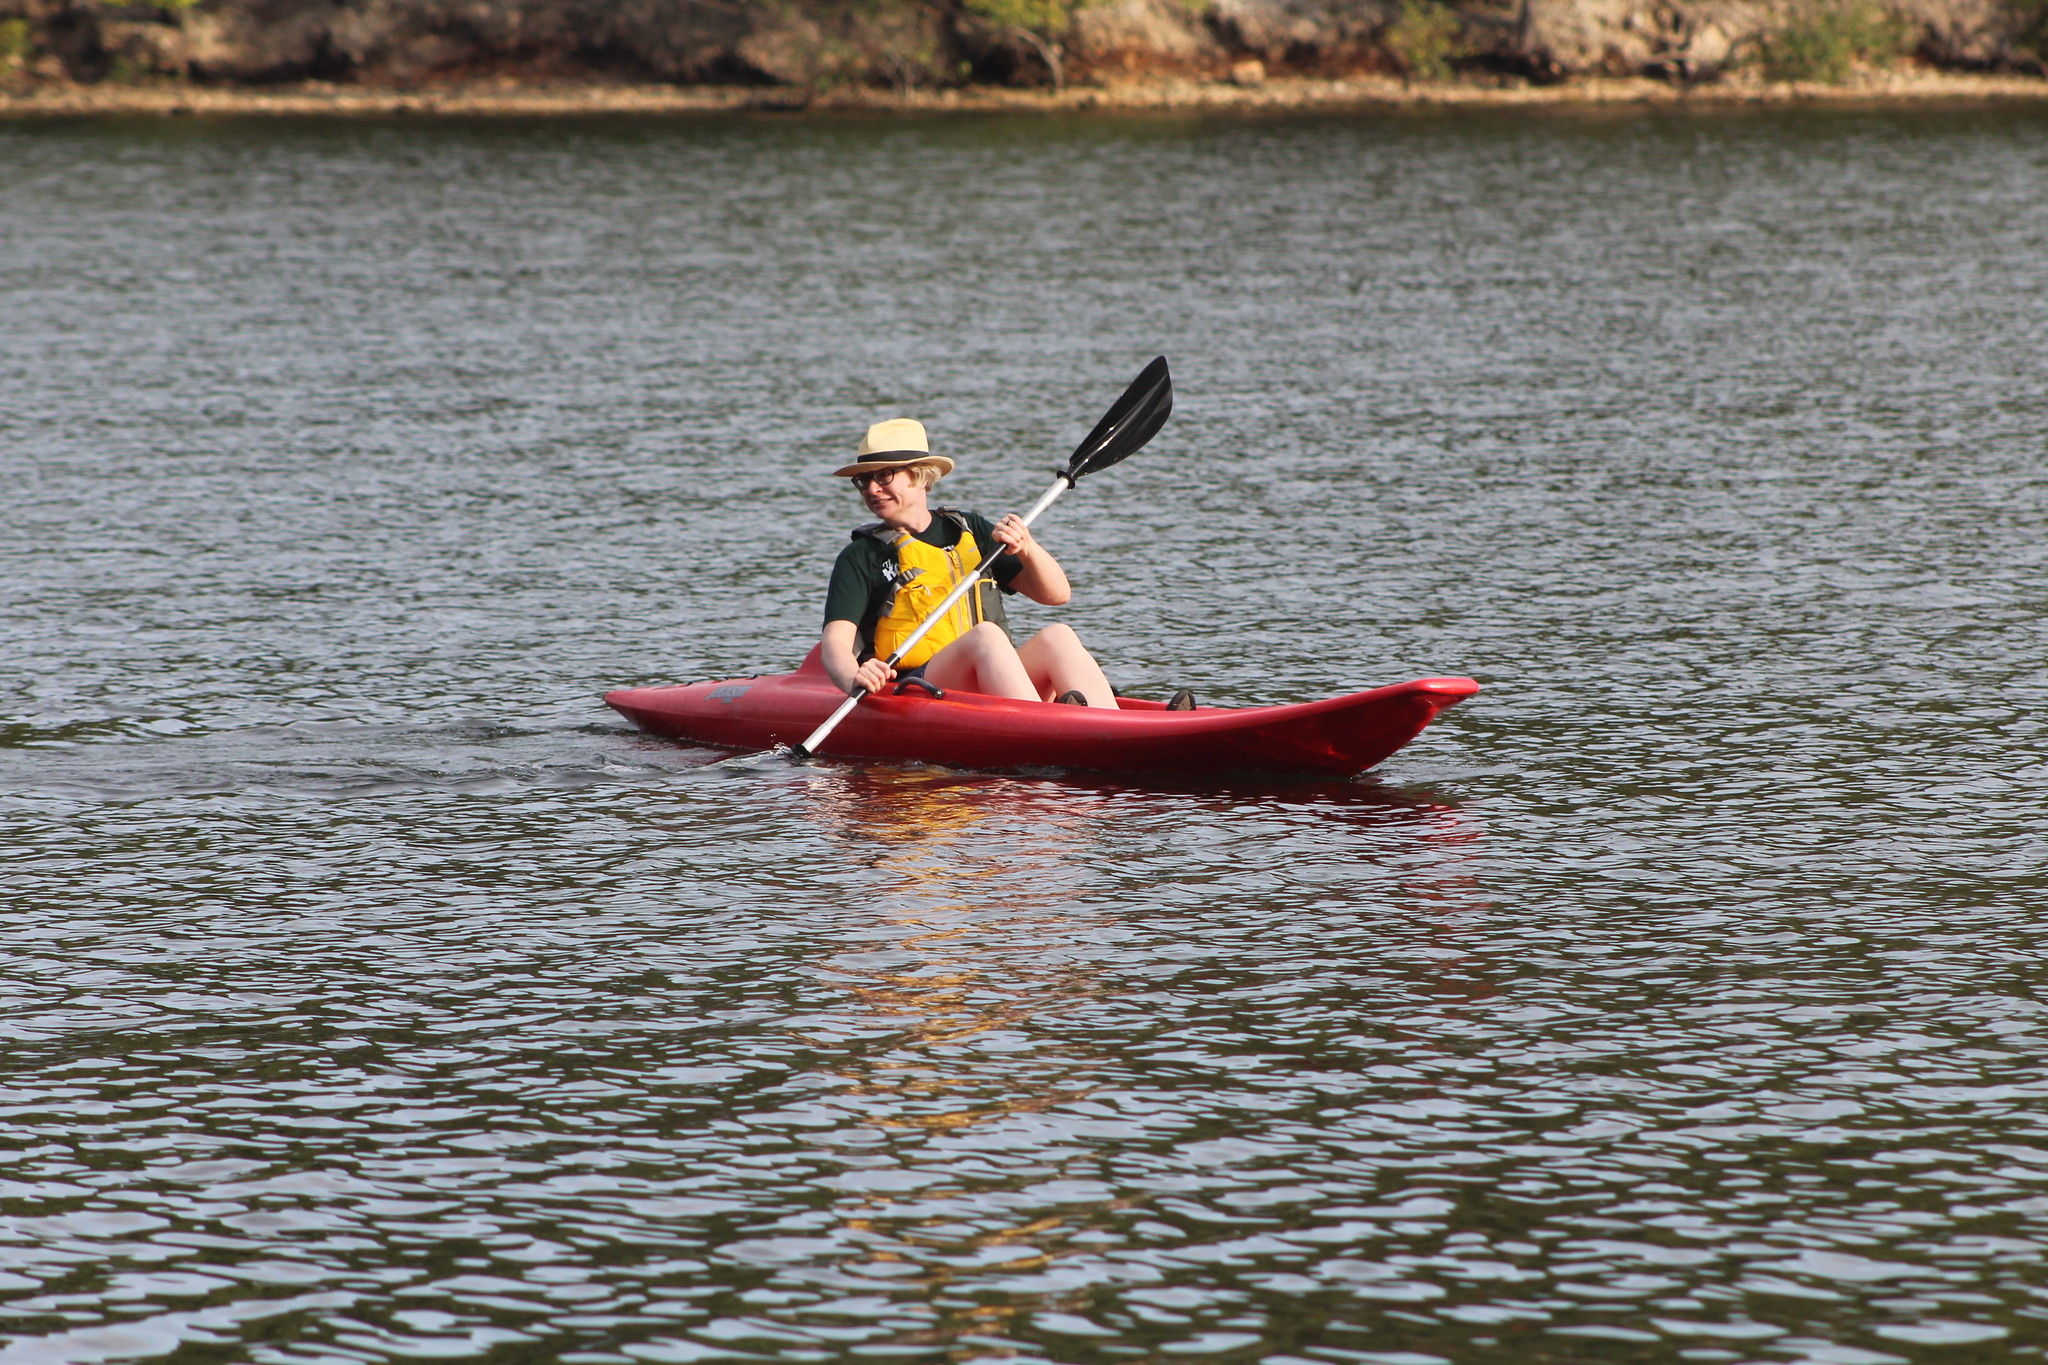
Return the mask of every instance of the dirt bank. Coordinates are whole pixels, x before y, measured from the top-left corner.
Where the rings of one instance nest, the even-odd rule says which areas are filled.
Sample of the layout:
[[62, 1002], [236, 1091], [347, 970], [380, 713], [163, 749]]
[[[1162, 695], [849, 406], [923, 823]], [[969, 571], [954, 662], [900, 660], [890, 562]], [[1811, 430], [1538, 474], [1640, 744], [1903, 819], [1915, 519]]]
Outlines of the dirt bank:
[[855, 87], [821, 94], [758, 86], [692, 86], [484, 80], [399, 90], [313, 82], [262, 88], [204, 87], [180, 83], [52, 85], [0, 94], [0, 116], [123, 115], [369, 115], [512, 116], [825, 110], [1013, 112], [1333, 109], [1433, 105], [1487, 106], [2023, 100], [2048, 100], [2048, 82], [2037, 78], [1919, 71], [1872, 73], [1846, 84], [1724, 81], [1692, 88], [1647, 78], [1591, 78], [1560, 84], [1532, 84], [1525, 81], [1409, 83], [1393, 77], [1281, 78], [1250, 85], [1188, 79], [1115, 82], [1055, 91], [986, 86], [903, 92]]

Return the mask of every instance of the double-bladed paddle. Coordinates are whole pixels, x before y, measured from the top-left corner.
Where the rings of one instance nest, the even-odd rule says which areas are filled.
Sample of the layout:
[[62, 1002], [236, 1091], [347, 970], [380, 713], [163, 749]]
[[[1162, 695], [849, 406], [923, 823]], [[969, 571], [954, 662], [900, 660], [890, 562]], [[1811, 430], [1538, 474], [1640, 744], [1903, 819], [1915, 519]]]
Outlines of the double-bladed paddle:
[[[1052, 485], [1021, 519], [1027, 528], [1065, 491], [1073, 487], [1082, 476], [1110, 467], [1139, 450], [1159, 431], [1172, 411], [1171, 377], [1165, 357], [1157, 357], [1147, 365], [1079, 445]], [[910, 633], [885, 662], [892, 668], [995, 564], [1001, 552], [988, 555]], [[867, 693], [860, 691], [849, 696], [815, 731], [788, 751], [798, 761], [810, 757]]]

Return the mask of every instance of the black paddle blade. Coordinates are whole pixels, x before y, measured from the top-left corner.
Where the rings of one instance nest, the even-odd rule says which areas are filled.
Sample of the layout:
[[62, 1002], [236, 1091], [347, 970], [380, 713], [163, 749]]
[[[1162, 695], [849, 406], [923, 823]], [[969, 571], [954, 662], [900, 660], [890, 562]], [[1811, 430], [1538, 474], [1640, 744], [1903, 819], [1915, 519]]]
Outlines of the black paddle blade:
[[1149, 363], [1076, 449], [1065, 471], [1070, 480], [1109, 467], [1139, 450], [1161, 429], [1172, 410], [1172, 386], [1167, 362], [1162, 355]]

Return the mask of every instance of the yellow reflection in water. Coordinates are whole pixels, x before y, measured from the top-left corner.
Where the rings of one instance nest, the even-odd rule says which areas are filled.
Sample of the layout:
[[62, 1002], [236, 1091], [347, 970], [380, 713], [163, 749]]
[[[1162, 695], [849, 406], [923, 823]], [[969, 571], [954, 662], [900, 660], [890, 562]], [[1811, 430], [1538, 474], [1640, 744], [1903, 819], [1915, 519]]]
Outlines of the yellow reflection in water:
[[[1145, 796], [1074, 784], [915, 770], [840, 770], [810, 788], [811, 815], [878, 875], [871, 933], [830, 944], [820, 956], [820, 972], [841, 985], [854, 1012], [880, 1027], [888, 1041], [872, 1048], [833, 1047], [836, 1076], [863, 1125], [950, 1140], [1002, 1121], [1075, 1104], [1129, 1063], [1040, 1029], [1020, 1046], [977, 1046], [1004, 1034], [1024, 1035], [1049, 1016], [1108, 996], [1091, 944], [1120, 919], [1098, 896], [1101, 863], [1117, 851], [1106, 838]], [[1007, 1224], [1002, 1202], [964, 1199], [964, 1185], [1007, 1183], [1000, 1170], [956, 1174], [948, 1162], [946, 1182], [902, 1194], [873, 1190], [838, 1202], [838, 1216], [854, 1247], [842, 1259], [845, 1272], [878, 1260], [917, 1268], [888, 1280], [901, 1291], [937, 1297], [950, 1285], [1033, 1271], [1085, 1249], [1074, 1236], [1117, 1226], [1143, 1195], [1107, 1193], [1066, 1203], [1057, 1214]], [[1456, 942], [1458, 912], [1483, 906], [1459, 849], [1478, 840], [1477, 828], [1450, 806], [1416, 797], [1345, 787], [1301, 795], [1336, 827], [1401, 828], [1399, 839], [1356, 841], [1405, 866], [1396, 883], [1403, 910], [1441, 919], [1443, 942]], [[946, 1307], [931, 1328], [899, 1334], [894, 1345], [942, 1348], [953, 1359], [984, 1352], [958, 1340], [1003, 1331], [1011, 1318], [1048, 1307], [1083, 1314], [1082, 1296], [1056, 1294], [1039, 1303]], [[1226, 818], [1246, 805], [1242, 793], [1209, 796]], [[1180, 808], [1191, 799], [1181, 792], [1164, 798]]]
[[[846, 773], [814, 794], [816, 818], [852, 843], [886, 880], [874, 902], [876, 934], [852, 952], [834, 944], [825, 965], [865, 1013], [896, 1031], [895, 1045], [882, 1053], [851, 1058], [840, 1074], [854, 1095], [902, 1100], [867, 1119], [880, 1127], [957, 1130], [1018, 1113], [1045, 1110], [1085, 1091], [1037, 1084], [1021, 1094], [1013, 1073], [994, 1097], [966, 1051], [976, 1038], [1024, 1029], [1047, 1012], [1100, 994], [1089, 968], [1065, 952], [1076, 929], [1100, 929], [1104, 917], [1092, 911], [1084, 920], [1065, 910], [1088, 874], [1090, 811], [1101, 796], [1019, 780], [896, 770]], [[1031, 1062], [1060, 1074], [1092, 1059], [1032, 1050]], [[879, 956], [890, 960], [879, 966], [861, 960]]]

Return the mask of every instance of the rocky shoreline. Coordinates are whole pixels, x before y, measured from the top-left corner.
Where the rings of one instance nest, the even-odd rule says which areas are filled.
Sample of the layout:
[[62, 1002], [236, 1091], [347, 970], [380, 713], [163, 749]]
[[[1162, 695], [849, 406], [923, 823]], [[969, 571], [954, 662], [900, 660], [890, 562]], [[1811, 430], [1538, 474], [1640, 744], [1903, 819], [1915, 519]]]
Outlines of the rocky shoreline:
[[1002, 113], [1343, 110], [1379, 107], [1693, 105], [2048, 100], [2048, 81], [2032, 77], [1920, 71], [1875, 73], [1841, 84], [1724, 81], [1691, 88], [1647, 78], [1592, 78], [1557, 84], [1404, 81], [1395, 77], [1275, 78], [1252, 84], [1173, 78], [1074, 86], [1059, 91], [987, 86], [906, 92], [861, 88], [814, 92], [759, 87], [488, 80], [399, 89], [312, 82], [257, 88], [212, 87], [166, 82], [143, 85], [71, 84], [0, 93], [0, 117], [77, 116], [525, 116], [835, 111]]
[[2048, 0], [152, 0], [0, 0], [0, 114], [527, 114], [829, 109], [917, 110], [1238, 109], [1473, 104], [1745, 103], [1794, 100], [2036, 99], [2048, 94]]

